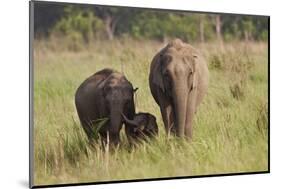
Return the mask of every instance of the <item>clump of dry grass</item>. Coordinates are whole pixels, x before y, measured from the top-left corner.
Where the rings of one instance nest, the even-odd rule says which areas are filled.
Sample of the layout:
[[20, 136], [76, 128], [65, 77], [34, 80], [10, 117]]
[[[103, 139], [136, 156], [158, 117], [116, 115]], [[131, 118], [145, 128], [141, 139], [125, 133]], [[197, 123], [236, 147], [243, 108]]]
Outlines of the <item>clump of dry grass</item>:
[[222, 71], [226, 74], [230, 81], [229, 88], [233, 98], [237, 100], [243, 100], [245, 96], [245, 93], [247, 93], [247, 84], [250, 72], [254, 65], [255, 64], [251, 54], [253, 50], [242, 46], [242, 51], [241, 49], [237, 49], [233, 46], [225, 46], [227, 47], [223, 50], [214, 52], [214, 53], [209, 54], [209, 68], [212, 70]]
[[257, 126], [260, 132], [262, 132], [262, 134], [267, 135], [268, 131], [268, 104], [267, 102], [263, 104], [261, 104], [259, 105], [258, 110], [258, 117], [256, 121]]
[[234, 98], [238, 100], [243, 100], [245, 96], [245, 88], [242, 81], [238, 82], [237, 82], [230, 86], [230, 91], [233, 97]]

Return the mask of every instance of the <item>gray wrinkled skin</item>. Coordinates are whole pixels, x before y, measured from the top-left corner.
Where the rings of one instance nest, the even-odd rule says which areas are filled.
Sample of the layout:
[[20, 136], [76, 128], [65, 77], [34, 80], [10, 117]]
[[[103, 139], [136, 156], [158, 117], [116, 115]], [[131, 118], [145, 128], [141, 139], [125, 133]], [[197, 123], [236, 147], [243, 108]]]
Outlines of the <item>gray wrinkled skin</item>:
[[149, 82], [151, 93], [160, 108], [166, 132], [168, 134], [171, 132], [175, 134], [179, 137], [185, 137], [188, 139], [192, 139], [192, 119], [200, 103], [207, 92], [209, 74], [206, 62], [198, 51], [190, 45], [183, 42], [179, 39], [176, 39], [171, 42], [159, 52], [155, 56], [152, 61], [150, 69]]

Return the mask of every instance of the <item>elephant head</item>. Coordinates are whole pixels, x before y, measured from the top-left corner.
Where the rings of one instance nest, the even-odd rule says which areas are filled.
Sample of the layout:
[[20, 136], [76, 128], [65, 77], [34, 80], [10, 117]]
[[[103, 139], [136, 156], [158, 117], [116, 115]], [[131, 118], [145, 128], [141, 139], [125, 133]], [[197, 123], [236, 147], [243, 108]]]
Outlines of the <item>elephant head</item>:
[[[187, 137], [191, 137], [191, 123], [196, 104], [196, 96], [198, 83], [199, 79], [198, 80], [200, 69], [200, 58], [198, 52], [191, 46], [187, 44], [182, 42], [179, 38], [171, 42], [157, 54], [154, 58], [152, 62], [150, 77], [150, 82], [152, 83], [150, 86], [154, 97], [162, 109], [163, 109], [170, 104], [172, 110], [171, 115], [173, 122], [173, 126], [177, 136], [182, 137], [187, 134]], [[168, 103], [163, 103], [164, 100], [159, 98], [164, 98]], [[157, 87], [157, 90], [153, 89]]]
[[[134, 93], [137, 89], [133, 89], [133, 87], [131, 83], [125, 79], [125, 77], [120, 78], [119, 79], [120, 75], [112, 75], [105, 83], [103, 87], [102, 92], [104, 103], [100, 108], [104, 107], [109, 119], [109, 124], [104, 130], [108, 131], [110, 143], [112, 143], [115, 145], [119, 144], [120, 140], [120, 136], [119, 134], [123, 123], [123, 119], [121, 114], [125, 114], [127, 117], [132, 119], [135, 114]], [[105, 135], [103, 138], [106, 139]]]
[[152, 114], [146, 113], [139, 113], [135, 115], [133, 119], [128, 119], [123, 113], [122, 115], [124, 119], [125, 124], [127, 124], [126, 133], [128, 137], [129, 140], [133, 140], [137, 141], [146, 140], [147, 138], [151, 138], [155, 137], [158, 133], [158, 126], [156, 122], [156, 118]]

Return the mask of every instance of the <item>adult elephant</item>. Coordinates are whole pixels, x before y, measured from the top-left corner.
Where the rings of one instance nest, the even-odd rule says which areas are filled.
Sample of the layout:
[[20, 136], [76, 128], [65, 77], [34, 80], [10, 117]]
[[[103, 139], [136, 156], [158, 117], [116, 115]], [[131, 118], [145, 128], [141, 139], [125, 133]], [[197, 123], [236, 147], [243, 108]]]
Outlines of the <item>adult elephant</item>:
[[[129, 119], [133, 119], [135, 114], [135, 108], [133, 95], [135, 90], [133, 88], [132, 84], [128, 81], [124, 75], [118, 72], [111, 69], [103, 69], [86, 79], [79, 87], [76, 92], [75, 97], [75, 103], [78, 115], [83, 128], [87, 135], [90, 141], [92, 141], [95, 128], [92, 127], [97, 126], [92, 123], [99, 119], [108, 118], [108, 121], [99, 130], [99, 134], [101, 135], [102, 143], [104, 145], [107, 141], [107, 133], [108, 135], [110, 144], [114, 144], [116, 146], [120, 141], [120, 131], [124, 122], [122, 114], [126, 116]], [[125, 123], [126, 127], [130, 125]]]
[[156, 54], [151, 63], [149, 79], [150, 89], [153, 96], [160, 108], [166, 132], [168, 133], [173, 132], [179, 137], [185, 137], [191, 140], [192, 136], [192, 120], [197, 108], [207, 91], [208, 81], [208, 71], [207, 64], [197, 50], [190, 45], [183, 42], [179, 39], [176, 39], [172, 41], [165, 47]]

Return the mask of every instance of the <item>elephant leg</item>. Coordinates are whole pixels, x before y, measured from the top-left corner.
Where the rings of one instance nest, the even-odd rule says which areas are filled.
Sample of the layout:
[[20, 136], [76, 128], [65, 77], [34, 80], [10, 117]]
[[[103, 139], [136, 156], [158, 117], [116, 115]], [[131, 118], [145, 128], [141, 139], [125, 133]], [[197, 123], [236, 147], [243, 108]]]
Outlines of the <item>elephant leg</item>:
[[164, 124], [166, 133], [169, 137], [170, 132], [175, 133], [176, 131], [174, 124], [174, 114], [173, 107], [170, 101], [169, 100], [162, 91], [158, 90], [157, 91], [157, 102], [160, 107], [160, 109]]
[[187, 109], [186, 113], [185, 130], [185, 137], [189, 140], [193, 139], [192, 138], [192, 123], [193, 119], [196, 109], [196, 96], [197, 92], [198, 91], [194, 90], [190, 92], [189, 97], [187, 101]]
[[94, 142], [93, 141], [92, 137], [92, 133], [90, 121], [82, 120], [81, 119], [81, 124], [83, 129], [85, 132], [90, 143]]
[[170, 132], [175, 133], [174, 123], [173, 112], [172, 105], [170, 104], [164, 106], [160, 106], [161, 113], [162, 115], [165, 128], [166, 134], [170, 135]]

